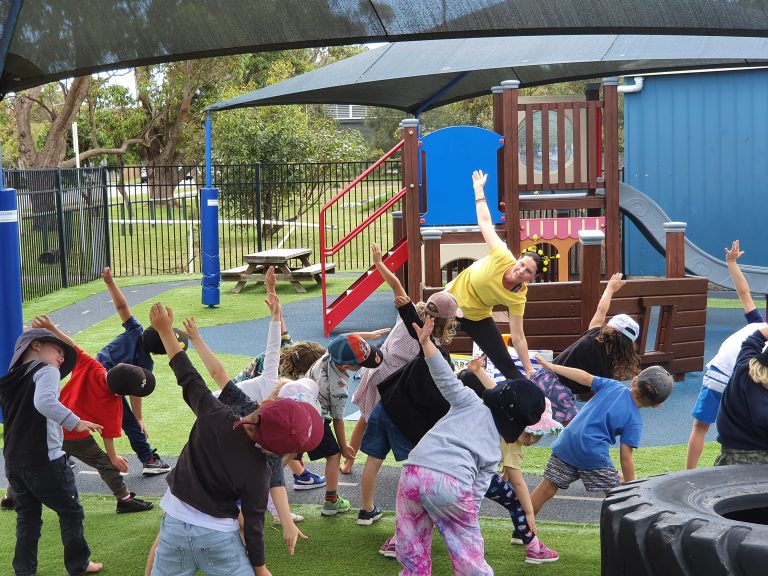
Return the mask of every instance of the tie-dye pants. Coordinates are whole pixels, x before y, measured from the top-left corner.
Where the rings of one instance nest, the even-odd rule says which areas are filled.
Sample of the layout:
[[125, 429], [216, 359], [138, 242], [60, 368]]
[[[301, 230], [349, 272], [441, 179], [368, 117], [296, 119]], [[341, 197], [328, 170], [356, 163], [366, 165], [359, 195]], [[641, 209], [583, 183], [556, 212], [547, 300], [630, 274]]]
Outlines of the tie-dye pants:
[[431, 574], [432, 567], [431, 552], [433, 526], [437, 527], [444, 540], [449, 553], [454, 573], [458, 576], [480, 576], [493, 575], [493, 571], [484, 558], [484, 542], [479, 528], [478, 509], [471, 487], [444, 473], [413, 465], [405, 465], [398, 486], [396, 507], [397, 513], [396, 523], [397, 531], [396, 557], [403, 567], [400, 576], [426, 576]]

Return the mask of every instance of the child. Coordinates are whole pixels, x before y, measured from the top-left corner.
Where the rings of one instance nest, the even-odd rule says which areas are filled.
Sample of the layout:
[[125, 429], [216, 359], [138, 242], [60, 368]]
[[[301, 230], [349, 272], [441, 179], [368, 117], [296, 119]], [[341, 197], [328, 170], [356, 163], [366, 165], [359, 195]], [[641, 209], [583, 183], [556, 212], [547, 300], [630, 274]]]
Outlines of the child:
[[[502, 473], [493, 475], [486, 497], [505, 507], [510, 514], [514, 527], [512, 543], [526, 546], [526, 562], [536, 564], [557, 561], [559, 557], [558, 553], [544, 545], [537, 536], [537, 529], [529, 490], [522, 473], [521, 466], [524, 455], [523, 448], [539, 442], [545, 434], [559, 434], [564, 427], [552, 417], [552, 410], [550, 400], [545, 397], [545, 409], [540, 420], [535, 424], [528, 426], [514, 444], [501, 440], [502, 460]], [[483, 374], [488, 374], [481, 368]]]
[[583, 370], [554, 364], [536, 356], [537, 361], [546, 369], [571, 379], [581, 385], [591, 387], [596, 393], [553, 444], [552, 453], [546, 468], [543, 479], [531, 495], [534, 514], [538, 514], [543, 504], [554, 496], [560, 488], [565, 489], [580, 477], [588, 491], [608, 491], [620, 484], [620, 476], [610, 460], [609, 445], [615, 444], [617, 434], [621, 438], [620, 457], [624, 483], [636, 478], [632, 450], [639, 447], [643, 426], [639, 408], [658, 407], [669, 397], [674, 387], [673, 377], [660, 366], [651, 366], [640, 372], [632, 381], [630, 389], [615, 380], [593, 376]]
[[[95, 357], [107, 371], [121, 363], [131, 364], [152, 371], [154, 364], [151, 354], [164, 354], [162, 345], [154, 330], [150, 328], [146, 331], [133, 315], [127, 300], [113, 279], [110, 268], [103, 269], [102, 278], [125, 330], [98, 352]], [[121, 426], [133, 449], [143, 466], [143, 475], [148, 476], [166, 473], [172, 468], [161, 459], [156, 450], [149, 444], [143, 418], [142, 401], [141, 397], [130, 396], [130, 401], [124, 396], [122, 400], [122, 419]], [[186, 348], [186, 337], [179, 331], [175, 330], [177, 336]]]
[[696, 469], [704, 445], [705, 437], [711, 425], [717, 418], [723, 391], [733, 372], [735, 364], [745, 338], [766, 325], [762, 315], [753, 302], [746, 279], [738, 266], [737, 261], [743, 254], [738, 239], [732, 243], [731, 251], [725, 248], [727, 264], [738, 296], [744, 310], [747, 325], [730, 336], [723, 342], [714, 358], [707, 363], [699, 395], [691, 413], [694, 419], [688, 445], [686, 469]]
[[155, 381], [151, 372], [143, 368], [126, 364], [119, 364], [107, 372], [98, 361], [84, 352], [46, 316], [40, 316], [33, 319], [32, 326], [49, 330], [76, 350], [78, 360], [69, 380], [61, 389], [61, 402], [70, 409], [94, 420], [99, 420], [103, 427], [101, 433], [106, 452], [102, 450], [89, 432], [64, 431], [63, 449], [71, 456], [96, 469], [117, 500], [116, 513], [124, 513], [148, 511], [153, 507], [152, 503], [135, 497], [134, 493], [129, 491], [120, 472], [128, 472], [128, 461], [116, 453], [113, 439], [121, 436], [122, 408], [122, 395], [145, 396], [154, 390]]
[[478, 521], [479, 504], [500, 461], [500, 436], [513, 443], [526, 427], [538, 421], [544, 409], [544, 397], [540, 390], [525, 379], [507, 381], [484, 391], [482, 400], [471, 390], [465, 388], [439, 353], [430, 336], [434, 322], [428, 315], [422, 329], [413, 324], [434, 381], [452, 409], [427, 433], [410, 453], [408, 463], [403, 469], [397, 492], [397, 534], [396, 557], [403, 566], [402, 576], [431, 573], [431, 543], [433, 526], [437, 526], [446, 543], [455, 575], [475, 575], [494, 574], [484, 557], [484, 545]]
[[[318, 384], [319, 392], [318, 398], [324, 422], [324, 435], [319, 447], [307, 453], [312, 461], [325, 458], [326, 493], [321, 513], [326, 517], [349, 511], [350, 506], [349, 502], [337, 494], [340, 472], [340, 462], [341, 456], [354, 459], [355, 451], [347, 444], [344, 423], [344, 412], [348, 395], [348, 377], [347, 370], [356, 371], [362, 367], [374, 368], [382, 363], [383, 355], [378, 348], [366, 342], [366, 338], [374, 338], [379, 333], [354, 333], [339, 335], [329, 344], [327, 353], [314, 363], [306, 375]], [[333, 432], [330, 428], [333, 421]]]
[[[606, 324], [605, 320], [613, 295], [625, 285], [621, 273], [616, 273], [609, 280], [586, 333], [562, 352], [553, 360], [552, 364], [567, 366], [585, 371], [595, 376], [623, 380], [633, 378], [639, 371], [639, 356], [635, 349], [635, 342], [639, 334], [639, 326], [632, 318], [625, 314], [614, 315]], [[545, 369], [535, 370], [530, 376], [531, 381], [538, 386], [551, 401], [555, 420], [567, 425], [578, 412], [575, 394], [591, 394], [591, 390], [566, 377]]]
[[768, 336], [768, 326], [764, 326], [744, 340], [731, 377], [723, 393], [722, 404], [717, 416], [718, 441], [721, 445], [721, 452], [715, 461], [716, 466], [735, 464], [768, 464], [768, 352], [765, 347]]
[[[196, 415], [196, 421], [174, 469], [167, 478], [169, 487], [160, 503], [165, 513], [160, 530], [160, 540], [152, 570], [152, 575], [177, 574], [181, 563], [210, 575], [224, 573], [234, 576], [269, 576], [265, 563], [263, 534], [265, 505], [267, 500], [269, 472], [266, 456], [304, 451], [315, 447], [322, 436], [321, 416], [310, 406], [286, 398], [266, 404], [245, 418], [236, 420], [230, 408], [216, 400], [181, 348], [172, 330], [173, 311], [157, 302], [150, 311], [150, 321], [161, 337], [185, 401]], [[243, 513], [245, 547], [239, 535], [238, 513]]]
[[23, 333], [17, 340], [7, 376], [0, 378], [0, 402], [5, 418], [3, 451], [6, 475], [13, 490], [17, 520], [15, 554], [12, 562], [14, 573], [28, 575], [36, 574], [38, 544], [41, 533], [43, 504], [57, 512], [59, 519], [66, 571], [71, 576], [101, 571], [102, 564], [90, 561], [90, 550], [83, 534], [84, 513], [79, 501], [73, 473], [62, 448], [63, 437], [62, 428], [78, 432], [102, 431], [100, 425], [81, 419], [59, 401], [60, 380], [68, 375], [78, 359], [74, 348], [48, 330], [32, 329]]

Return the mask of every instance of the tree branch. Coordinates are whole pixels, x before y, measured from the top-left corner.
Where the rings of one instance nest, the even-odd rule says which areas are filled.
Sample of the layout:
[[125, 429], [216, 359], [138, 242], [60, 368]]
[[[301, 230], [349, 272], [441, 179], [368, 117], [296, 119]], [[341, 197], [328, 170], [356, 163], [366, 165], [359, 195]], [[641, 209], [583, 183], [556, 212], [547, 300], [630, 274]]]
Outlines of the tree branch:
[[[129, 139], [124, 141], [120, 148], [94, 148], [83, 152], [79, 154], [80, 160], [81, 163], [95, 156], [104, 154], [111, 155], [117, 155], [124, 154], [130, 145], [138, 144], [143, 145], [144, 143], [142, 139]], [[77, 166], [74, 158], [60, 162], [58, 165], [61, 168], [71, 168]]]

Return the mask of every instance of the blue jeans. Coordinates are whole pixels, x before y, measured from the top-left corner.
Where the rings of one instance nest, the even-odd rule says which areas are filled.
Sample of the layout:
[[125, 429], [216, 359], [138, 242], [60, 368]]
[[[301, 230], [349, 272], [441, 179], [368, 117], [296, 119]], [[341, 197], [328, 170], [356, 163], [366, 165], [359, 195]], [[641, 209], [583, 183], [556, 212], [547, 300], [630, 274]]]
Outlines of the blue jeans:
[[160, 532], [160, 542], [157, 549], [151, 576], [193, 576], [199, 570], [208, 576], [253, 576], [254, 570], [249, 560], [238, 531], [222, 532], [185, 523], [167, 514], [163, 517]]
[[13, 492], [15, 508], [17, 514], [15, 555], [13, 561], [13, 568], [16, 576], [33, 576], [37, 570], [38, 543], [41, 535], [43, 505], [55, 511], [59, 518], [62, 542], [64, 546], [64, 561], [67, 573], [73, 576], [83, 574], [89, 563], [90, 551], [83, 533], [84, 513], [79, 501], [73, 472], [63, 456], [44, 465], [19, 468], [6, 468], [6, 474]]
[[122, 397], [123, 405], [122, 428], [126, 435], [132, 448], [142, 463], [146, 464], [154, 457], [154, 453], [146, 437], [142, 432], [138, 422], [131, 409], [128, 401], [125, 396]]

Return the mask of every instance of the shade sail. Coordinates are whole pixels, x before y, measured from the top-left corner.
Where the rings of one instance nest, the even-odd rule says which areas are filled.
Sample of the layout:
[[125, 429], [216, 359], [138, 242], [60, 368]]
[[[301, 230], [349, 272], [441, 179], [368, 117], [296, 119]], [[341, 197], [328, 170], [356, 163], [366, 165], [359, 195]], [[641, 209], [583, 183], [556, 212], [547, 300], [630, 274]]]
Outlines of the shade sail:
[[768, 37], [768, 0], [351, 0], [5, 0], [0, 3], [0, 72], [0, 95], [59, 79], [105, 70], [161, 62], [276, 49], [383, 41], [402, 41], [487, 36], [574, 34], [658, 34]]
[[218, 110], [263, 105], [319, 103], [357, 104], [388, 107], [410, 112], [432, 108], [451, 102], [489, 93], [490, 88], [504, 80], [519, 80], [524, 87], [574, 79], [687, 69], [768, 65], [768, 39], [752, 38], [647, 36], [629, 35], [601, 35], [597, 36], [569, 36], [482, 38], [407, 42], [385, 45], [251, 93], [212, 105], [209, 109]]

